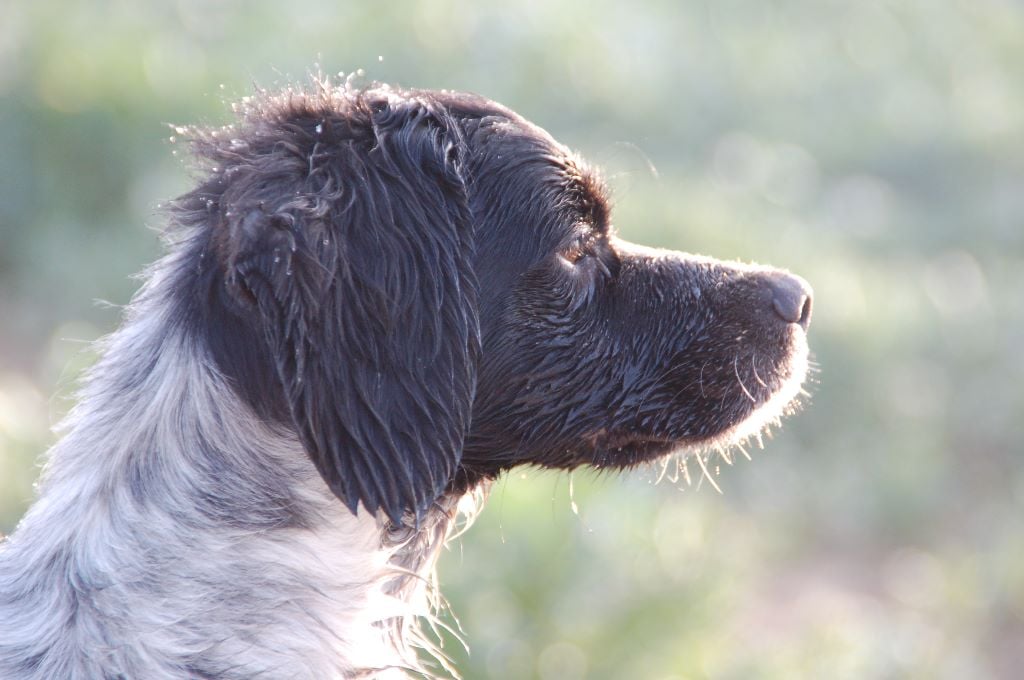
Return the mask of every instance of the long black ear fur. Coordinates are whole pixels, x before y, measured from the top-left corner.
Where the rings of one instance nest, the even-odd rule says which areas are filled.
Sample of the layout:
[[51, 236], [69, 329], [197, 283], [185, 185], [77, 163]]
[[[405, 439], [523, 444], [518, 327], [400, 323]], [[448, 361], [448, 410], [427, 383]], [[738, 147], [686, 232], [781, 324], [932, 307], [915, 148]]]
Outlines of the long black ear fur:
[[380, 510], [397, 523], [409, 512], [418, 520], [452, 478], [459, 463], [474, 394], [479, 340], [471, 223], [461, 168], [463, 145], [458, 127], [445, 112], [414, 96], [343, 91], [265, 102], [249, 111], [243, 124], [230, 131], [231, 142], [208, 135], [200, 151], [220, 164], [219, 222], [214, 239], [230, 296], [262, 332], [267, 354], [273, 362], [290, 418], [306, 450], [332, 491], [355, 513], [360, 501], [371, 514]]

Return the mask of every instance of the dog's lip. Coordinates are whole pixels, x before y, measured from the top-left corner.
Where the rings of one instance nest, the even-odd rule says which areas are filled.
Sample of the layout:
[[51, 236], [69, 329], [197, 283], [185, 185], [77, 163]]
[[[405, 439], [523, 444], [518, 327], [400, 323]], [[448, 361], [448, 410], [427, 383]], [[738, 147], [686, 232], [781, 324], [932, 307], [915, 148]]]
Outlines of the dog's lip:
[[615, 453], [619, 457], [624, 451], [639, 453], [645, 459], [669, 452], [686, 444], [685, 440], [644, 433], [625, 431], [606, 431], [602, 430], [586, 438], [593, 448]]
[[666, 437], [639, 433], [627, 432], [612, 432], [606, 434], [598, 440], [605, 447], [633, 446], [640, 445], [671, 445], [678, 442]]
[[808, 351], [806, 341], [806, 332], [799, 324], [788, 324], [794, 337], [791, 341], [793, 345], [783, 361], [783, 373], [768, 380], [768, 384], [757, 383], [749, 403], [749, 412], [737, 421], [716, 431], [706, 432], [682, 432], [677, 436], [640, 432], [627, 429], [601, 429], [584, 438], [592, 447], [620, 455], [624, 452], [634, 452], [645, 459], [679, 450], [697, 449], [721, 445], [730, 446], [764, 430], [771, 423], [775, 423], [799, 402], [798, 397], [807, 373]]

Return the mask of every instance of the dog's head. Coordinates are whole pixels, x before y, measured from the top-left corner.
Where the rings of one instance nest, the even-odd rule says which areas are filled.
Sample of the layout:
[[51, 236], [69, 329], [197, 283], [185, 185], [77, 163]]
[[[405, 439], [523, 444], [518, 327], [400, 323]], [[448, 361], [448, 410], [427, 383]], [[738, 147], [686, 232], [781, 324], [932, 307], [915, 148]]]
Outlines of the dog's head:
[[359, 503], [398, 522], [406, 512], [419, 517], [445, 491], [458, 490], [517, 466], [625, 468], [688, 446], [721, 445], [756, 432], [782, 414], [797, 395], [806, 369], [810, 292], [803, 280], [780, 271], [636, 246], [615, 237], [605, 188], [594, 172], [545, 132], [502, 106], [478, 97], [452, 93], [323, 87], [312, 93], [265, 94], [244, 105], [237, 125], [193, 133], [193, 143], [211, 167], [199, 187], [179, 200], [179, 221], [189, 226], [185, 308], [223, 373], [258, 414], [294, 429], [331, 490], [355, 512]]

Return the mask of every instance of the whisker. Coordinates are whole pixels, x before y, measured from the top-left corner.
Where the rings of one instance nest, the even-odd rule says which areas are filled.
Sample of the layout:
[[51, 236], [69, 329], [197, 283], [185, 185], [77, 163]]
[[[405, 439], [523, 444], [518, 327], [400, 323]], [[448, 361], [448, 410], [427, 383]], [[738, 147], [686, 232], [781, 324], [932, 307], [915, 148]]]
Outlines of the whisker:
[[769, 388], [769, 386], [762, 380], [758, 374], [756, 364], [756, 352], [754, 352], [751, 357], [751, 362], [754, 376], [757, 381], [762, 387]]
[[749, 462], [752, 458], [745, 448], [743, 443], [737, 443], [736, 446], [738, 449], [744, 456]]
[[703, 472], [702, 480], [706, 477], [708, 481], [719, 494], [723, 493], [721, 489], [710, 474], [707, 468], [703, 456], [697, 453], [696, 458]]
[[752, 403], [756, 403], [755, 397], [748, 391], [743, 382], [739, 374], [738, 369], [738, 355], [734, 359], [734, 372], [738, 382], [743, 392], [748, 398]]

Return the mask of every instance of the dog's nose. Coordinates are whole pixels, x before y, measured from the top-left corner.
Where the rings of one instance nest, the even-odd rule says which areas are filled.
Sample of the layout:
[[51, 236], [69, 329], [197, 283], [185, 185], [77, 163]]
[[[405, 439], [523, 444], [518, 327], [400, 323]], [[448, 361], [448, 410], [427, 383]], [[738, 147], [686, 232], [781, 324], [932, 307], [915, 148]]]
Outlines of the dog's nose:
[[810, 322], [812, 303], [812, 290], [807, 281], [797, 275], [781, 273], [771, 275], [767, 280], [767, 285], [771, 292], [771, 302], [774, 313], [780, 318], [788, 323], [797, 323], [806, 331]]

